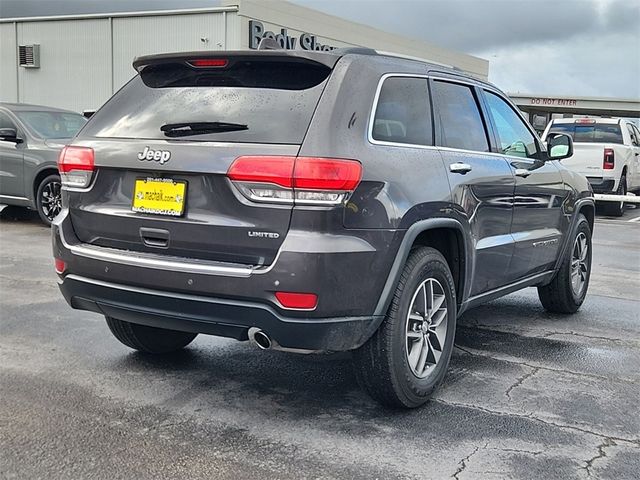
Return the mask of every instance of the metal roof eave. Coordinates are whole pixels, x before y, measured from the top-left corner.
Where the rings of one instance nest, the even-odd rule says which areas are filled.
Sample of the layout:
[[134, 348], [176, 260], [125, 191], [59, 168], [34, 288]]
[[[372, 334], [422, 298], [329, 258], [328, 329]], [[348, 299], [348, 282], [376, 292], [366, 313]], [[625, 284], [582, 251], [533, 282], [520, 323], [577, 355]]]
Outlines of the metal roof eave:
[[224, 6], [222, 7], [211, 7], [187, 9], [161, 10], [124, 12], [101, 13], [83, 14], [57, 15], [26, 17], [0, 18], [0, 23], [36, 22], [45, 21], [73, 20], [129, 17], [152, 16], [181, 15], [186, 14], [236, 12], [239, 10], [238, 6]]

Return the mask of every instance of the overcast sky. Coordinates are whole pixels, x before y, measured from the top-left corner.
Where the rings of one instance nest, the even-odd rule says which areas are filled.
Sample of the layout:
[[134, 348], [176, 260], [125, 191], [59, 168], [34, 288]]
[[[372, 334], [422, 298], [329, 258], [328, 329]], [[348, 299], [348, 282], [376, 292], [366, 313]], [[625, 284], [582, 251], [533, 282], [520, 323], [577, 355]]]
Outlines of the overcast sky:
[[[636, 0], [291, 0], [299, 4], [391, 32], [412, 37], [482, 57], [490, 61], [490, 80], [508, 92], [581, 96], [640, 97], [640, 1]], [[219, 2], [215, 0], [0, 0], [0, 16], [4, 17], [117, 11], [186, 8], [216, 6]]]

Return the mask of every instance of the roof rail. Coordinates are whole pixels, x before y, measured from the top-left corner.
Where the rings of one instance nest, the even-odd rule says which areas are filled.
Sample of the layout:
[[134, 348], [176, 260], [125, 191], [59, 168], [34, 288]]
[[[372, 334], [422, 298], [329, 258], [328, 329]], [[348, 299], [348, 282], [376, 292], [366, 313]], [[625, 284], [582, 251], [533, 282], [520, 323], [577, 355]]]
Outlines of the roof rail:
[[428, 60], [424, 58], [397, 53], [377, 50], [376, 51], [377, 54], [387, 56], [416, 61], [424, 63], [427, 63], [453, 69], [458, 69], [452, 65], [442, 63], [434, 61]]
[[351, 54], [372, 55], [376, 55], [379, 53], [375, 50], [370, 48], [364, 47], [342, 47], [331, 50], [331, 53], [342, 55]]

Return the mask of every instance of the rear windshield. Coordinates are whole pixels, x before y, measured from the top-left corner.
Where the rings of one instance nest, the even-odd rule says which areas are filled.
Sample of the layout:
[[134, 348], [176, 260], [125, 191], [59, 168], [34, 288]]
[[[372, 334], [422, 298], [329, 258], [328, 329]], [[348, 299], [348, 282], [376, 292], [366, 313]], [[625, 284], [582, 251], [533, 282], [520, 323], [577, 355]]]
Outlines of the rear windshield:
[[596, 123], [590, 124], [565, 123], [561, 124], [554, 124], [551, 126], [550, 133], [564, 133], [570, 135], [575, 143], [607, 143], [622, 144], [623, 140], [621, 130], [619, 124], [610, 124]]
[[[242, 60], [233, 62], [228, 68], [194, 68], [182, 63], [159, 64], [145, 67], [141, 75], [135, 77], [94, 115], [82, 132], [82, 136], [136, 139], [170, 139], [174, 141], [210, 141], [256, 143], [301, 144], [331, 69], [315, 62], [265, 61]], [[223, 127], [219, 131], [173, 136], [167, 126], [179, 124], [202, 125]]]

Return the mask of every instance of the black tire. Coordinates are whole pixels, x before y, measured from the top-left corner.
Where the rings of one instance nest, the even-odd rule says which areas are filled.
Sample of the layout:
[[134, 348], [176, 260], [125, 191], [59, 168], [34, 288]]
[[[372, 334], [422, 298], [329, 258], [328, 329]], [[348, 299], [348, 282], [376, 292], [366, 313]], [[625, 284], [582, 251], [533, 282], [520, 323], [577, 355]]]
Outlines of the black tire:
[[195, 339], [197, 334], [193, 333], [170, 330], [135, 324], [110, 317], [105, 317], [109, 328], [114, 336], [123, 344], [131, 348], [145, 353], [156, 354], [161, 354], [173, 352], [182, 349]]
[[[608, 216], [612, 216], [617, 217], [623, 216], [625, 209], [624, 202], [604, 202], [603, 209], [603, 213]], [[627, 189], [626, 174], [623, 173], [620, 180], [618, 188], [615, 193], [615, 195], [627, 195]]]
[[61, 211], [61, 183], [59, 175], [55, 174], [51, 174], [43, 179], [38, 186], [36, 194], [36, 205], [37, 211], [43, 223], [50, 227], [53, 219]]
[[[578, 223], [569, 248], [566, 253], [561, 266], [556, 275], [550, 283], [546, 285], [538, 287], [538, 295], [541, 303], [548, 312], [567, 314], [575, 313], [583, 303], [588, 289], [592, 262], [592, 253], [591, 230], [587, 220], [581, 213], [578, 218]], [[572, 267], [574, 264], [574, 257], [576, 253], [576, 245], [577, 239], [583, 234], [586, 240], [587, 251], [585, 257], [584, 282], [581, 286], [581, 288], [577, 293], [572, 281]], [[582, 272], [582, 262], [579, 267]]]
[[[354, 352], [354, 364], [358, 381], [369, 394], [383, 405], [400, 408], [415, 408], [425, 403], [444, 379], [453, 348], [456, 323], [456, 297], [454, 281], [445, 258], [434, 248], [421, 247], [412, 251], [406, 263], [387, 314], [377, 332], [360, 348]], [[408, 330], [410, 320], [408, 316], [410, 307], [420, 291], [419, 287], [428, 279], [436, 279], [441, 289], [447, 304], [438, 311], [446, 310], [445, 340], [440, 344], [441, 355], [434, 365], [428, 368], [429, 372], [425, 378], [420, 378], [415, 374], [410, 365]], [[437, 349], [433, 348], [429, 354], [433, 355]], [[419, 330], [411, 333], [423, 332]]]

